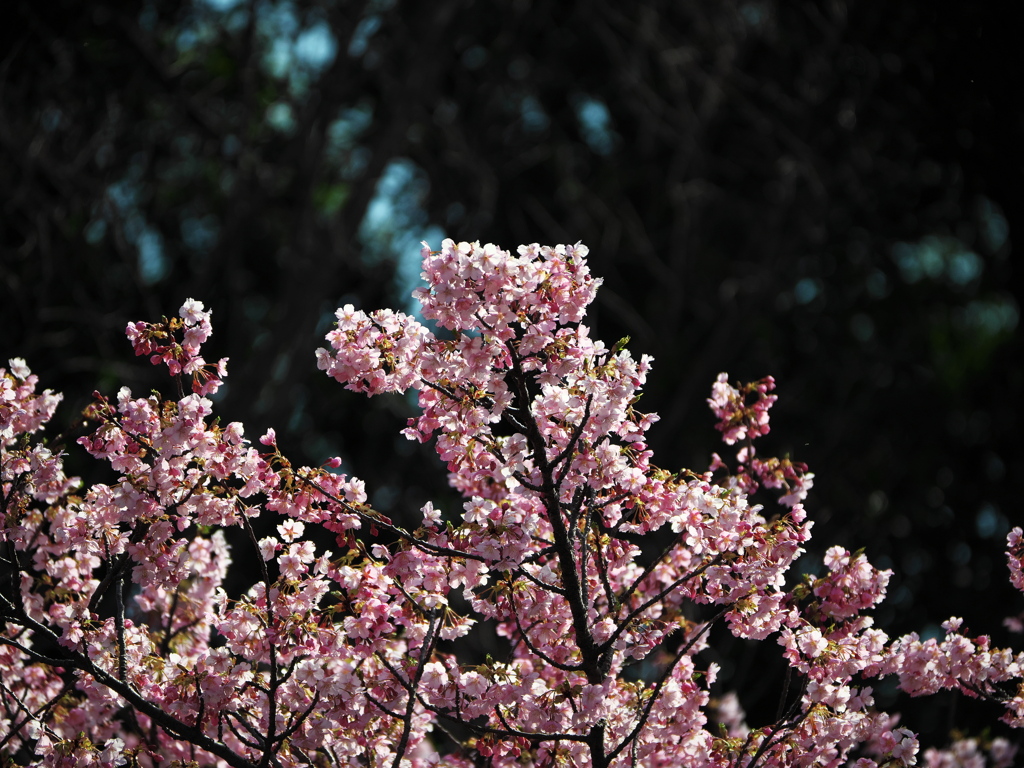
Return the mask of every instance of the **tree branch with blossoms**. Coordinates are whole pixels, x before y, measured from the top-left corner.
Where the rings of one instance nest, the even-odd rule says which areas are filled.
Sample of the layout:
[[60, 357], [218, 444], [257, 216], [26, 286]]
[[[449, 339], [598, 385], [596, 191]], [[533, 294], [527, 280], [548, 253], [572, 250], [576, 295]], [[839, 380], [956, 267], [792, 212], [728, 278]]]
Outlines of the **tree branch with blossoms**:
[[[655, 465], [645, 437], [658, 418], [635, 410], [652, 359], [632, 357], [625, 340], [608, 349], [583, 322], [601, 283], [589, 273], [585, 246], [521, 246], [515, 255], [495, 246], [445, 241], [440, 251], [423, 250], [424, 287], [415, 292], [426, 324], [401, 312], [341, 307], [316, 364], [346, 388], [370, 396], [415, 390], [419, 410], [403, 434], [433, 444], [463, 505], [444, 516], [427, 501], [417, 528], [407, 530], [370, 506], [362, 482], [341, 472], [337, 457], [316, 468], [292, 466], [270, 430], [253, 446], [239, 423], [219, 424], [210, 398], [227, 376], [227, 360], [206, 364], [201, 349], [212, 333], [210, 311], [189, 299], [176, 317], [126, 328], [136, 353], [168, 368], [175, 397], [96, 396], [80, 446], [115, 472], [117, 481], [83, 488], [40, 434], [59, 403], [17, 358], [0, 371], [0, 759], [33, 766], [218, 765], [275, 768], [354, 765], [465, 768], [472, 766], [778, 766], [855, 761], [858, 768], [915, 764], [917, 737], [874, 706], [869, 679], [892, 674], [912, 696], [950, 688], [999, 703], [1010, 726], [1024, 726], [1024, 703], [1018, 690], [1024, 658], [962, 633], [957, 619], [946, 622], [946, 640], [891, 639], [873, 625], [869, 612], [884, 596], [890, 574], [838, 546], [828, 550], [822, 577], [787, 578], [811, 534], [804, 502], [814, 478], [800, 461], [757, 455], [756, 439], [768, 432], [775, 380], [735, 385], [720, 374], [708, 400], [726, 445], [740, 445], [729, 464], [716, 454], [705, 471], [668, 472]], [[779, 664], [787, 669], [775, 721], [751, 727], [737, 709], [726, 715], [711, 702], [718, 669], [700, 655], [724, 635], [780, 644]], [[238, 528], [258, 562], [258, 575], [237, 598], [223, 589], [232, 554], [224, 534]], [[474, 663], [477, 625], [487, 623], [505, 644], [503, 658]], [[1008, 542], [1012, 582], [1024, 590], [1022, 533], [1016, 528]], [[334, 534], [337, 553], [313, 542], [317, 527]], [[989, 752], [1001, 768], [1011, 751], [993, 741]]]

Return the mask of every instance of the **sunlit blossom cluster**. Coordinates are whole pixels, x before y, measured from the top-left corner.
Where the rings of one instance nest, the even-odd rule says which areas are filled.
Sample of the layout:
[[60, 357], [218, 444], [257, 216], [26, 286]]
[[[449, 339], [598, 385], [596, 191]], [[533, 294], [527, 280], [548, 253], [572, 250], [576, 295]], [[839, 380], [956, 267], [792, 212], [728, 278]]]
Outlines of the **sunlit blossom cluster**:
[[214, 364], [207, 364], [200, 354], [200, 347], [212, 333], [211, 312], [205, 310], [203, 303], [189, 298], [180, 308], [178, 317], [158, 323], [137, 322], [127, 325], [126, 333], [137, 355], [149, 355], [153, 365], [164, 363], [172, 376], [187, 375], [192, 377], [193, 392], [202, 396], [216, 393], [226, 373], [227, 357]]
[[[165, 366], [178, 385], [177, 397], [96, 396], [80, 446], [111, 468], [117, 480], [84, 488], [63, 472], [62, 455], [35, 435], [52, 416], [60, 396], [35, 393], [36, 380], [21, 359], [0, 370], [3, 504], [0, 517], [0, 758], [35, 766], [450, 766], [721, 766], [910, 766], [921, 760], [917, 736], [875, 705], [870, 679], [893, 674], [913, 696], [950, 688], [1000, 703], [1010, 726], [1024, 726], [1024, 704], [1018, 692], [1024, 658], [969, 637], [950, 619], [945, 640], [889, 639], [867, 613], [884, 598], [890, 574], [838, 546], [826, 551], [823, 576], [794, 578], [791, 570], [813, 527], [804, 504], [813, 477], [801, 462], [757, 455], [753, 440], [768, 432], [774, 380], [735, 385], [720, 374], [709, 398], [725, 443], [738, 446], [733, 470], [717, 454], [705, 470], [671, 472], [655, 466], [646, 436], [658, 417], [635, 408], [653, 361], [594, 339], [583, 321], [601, 282], [590, 275], [585, 246], [520, 246], [515, 256], [495, 246], [445, 241], [439, 251], [423, 250], [422, 322], [400, 312], [341, 307], [316, 364], [346, 388], [369, 395], [414, 391], [420, 409], [403, 434], [434, 446], [463, 502], [461, 509], [439, 509], [426, 500], [416, 528], [406, 529], [371, 507], [362, 481], [340, 473], [337, 457], [318, 467], [296, 467], [280, 452], [272, 429], [253, 446], [240, 423], [220, 424], [209, 399], [227, 375], [226, 360], [207, 365], [200, 351], [212, 332], [210, 311], [189, 299], [172, 320], [131, 323], [126, 331], [136, 353]], [[723, 691], [710, 651], [724, 634], [778, 643], [778, 670], [788, 670], [774, 721], [750, 723], [740, 704], [744, 693]], [[964, 741], [923, 754], [928, 766], [1008, 766], [1014, 751], [1007, 741]], [[1011, 579], [1021, 588], [1021, 530], [1009, 536]], [[484, 625], [504, 651], [473, 659]], [[240, 563], [251, 577], [240, 594], [226, 589]]]
[[738, 388], [728, 383], [728, 375], [722, 372], [712, 386], [712, 396], [708, 399], [708, 403], [718, 419], [717, 429], [722, 432], [724, 442], [729, 445], [744, 440], [750, 440], [769, 433], [769, 410], [777, 399], [777, 395], [769, 394], [775, 387], [775, 380], [770, 375], [759, 381], [750, 383]]
[[1008, 562], [1011, 574], [1010, 579], [1012, 584], [1020, 591], [1024, 593], [1024, 531], [1019, 527], [1015, 527], [1010, 533], [1008, 537], [1008, 547], [1007, 552]]

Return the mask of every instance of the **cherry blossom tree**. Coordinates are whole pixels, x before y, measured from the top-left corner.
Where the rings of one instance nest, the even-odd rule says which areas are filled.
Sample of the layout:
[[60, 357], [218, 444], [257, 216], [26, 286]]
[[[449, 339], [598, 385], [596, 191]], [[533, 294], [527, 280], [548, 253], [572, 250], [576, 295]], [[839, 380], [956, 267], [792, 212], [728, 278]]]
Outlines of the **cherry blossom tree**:
[[[113, 400], [98, 394], [85, 414], [89, 432], [77, 442], [116, 473], [116, 482], [86, 487], [63, 472], [63, 438], [40, 438], [59, 401], [18, 358], [0, 372], [0, 558], [0, 757], [6, 765], [87, 766], [653, 766], [914, 765], [920, 749], [915, 734], [874, 705], [870, 679], [893, 674], [911, 696], [952, 689], [999, 703], [1009, 726], [1024, 726], [1023, 656], [996, 649], [949, 619], [944, 640], [889, 639], [867, 613], [883, 599], [890, 574], [836, 545], [827, 551], [823, 576], [786, 577], [812, 531], [803, 503], [814, 476], [797, 460], [759, 456], [754, 440], [768, 432], [774, 380], [736, 385], [720, 374], [708, 399], [731, 455], [713, 456], [707, 470], [673, 472], [655, 466], [645, 436], [658, 417], [635, 409], [652, 360], [591, 338], [583, 317], [601, 282], [589, 274], [585, 246], [499, 248], [446, 240], [439, 252], [423, 251], [422, 315], [436, 330], [399, 311], [340, 308], [317, 365], [347, 388], [370, 396], [416, 390], [420, 412], [403, 433], [412, 440], [432, 441], [464, 503], [460, 511], [422, 505], [422, 524], [409, 531], [371, 507], [363, 483], [340, 472], [337, 457], [318, 467], [295, 467], [278, 448], [273, 429], [251, 445], [240, 423], [220, 424], [210, 399], [227, 376], [227, 360], [207, 364], [200, 349], [211, 333], [210, 311], [189, 299], [174, 319], [128, 325], [134, 352], [168, 368], [176, 394], [139, 397], [123, 387]], [[699, 656], [720, 633], [779, 644], [788, 671], [773, 721], [748, 724], [735, 694], [711, 697], [718, 667]], [[969, 740], [924, 755], [928, 765], [1011, 764], [1014, 750], [1005, 739]], [[472, 660], [475, 625], [487, 623], [506, 643], [503, 657]], [[254, 563], [257, 577], [241, 596], [230, 597], [223, 584], [233, 559]], [[1023, 590], [1024, 539], [1018, 527], [1008, 539], [1011, 581]], [[316, 527], [334, 534], [336, 552], [314, 543]], [[241, 547], [226, 544], [232, 528], [243, 534]]]

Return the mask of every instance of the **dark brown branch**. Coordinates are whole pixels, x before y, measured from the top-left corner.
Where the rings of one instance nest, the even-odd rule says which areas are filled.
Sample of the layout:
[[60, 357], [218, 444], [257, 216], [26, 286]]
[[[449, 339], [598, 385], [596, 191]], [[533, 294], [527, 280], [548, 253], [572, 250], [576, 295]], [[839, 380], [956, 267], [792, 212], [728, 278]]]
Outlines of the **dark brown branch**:
[[403, 539], [416, 548], [431, 554], [456, 558], [475, 560], [486, 563], [490, 562], [486, 558], [476, 554], [428, 543], [414, 537], [407, 531], [395, 525], [361, 511], [346, 501], [326, 490], [315, 481], [303, 475], [296, 473], [295, 477], [301, 482], [307, 485], [342, 507], [345, 512], [355, 515], [365, 522], [391, 532]]
[[714, 564], [721, 561], [721, 554], [705, 563], [695, 570], [679, 578], [652, 597], [630, 612], [619, 624], [617, 628], [603, 645], [601, 649], [611, 649], [614, 643], [621, 635], [633, 620], [637, 618], [646, 610], [663, 599], [677, 588], [687, 581], [698, 576]]
[[59, 638], [45, 626], [24, 615], [20, 621], [32, 630], [48, 637], [61, 654], [58, 658], [47, 657], [1, 636], [0, 642], [17, 648], [36, 661], [50, 666], [76, 669], [93, 677], [97, 682], [115, 692], [128, 702], [140, 713], [145, 715], [174, 738], [190, 743], [222, 759], [235, 768], [255, 768], [255, 764], [234, 752], [225, 743], [216, 741], [203, 733], [199, 728], [188, 725], [144, 698], [129, 684], [116, 678], [95, 665], [86, 655], [59, 645]]
[[707, 632], [713, 624], [723, 617], [733, 606], [729, 605], [724, 608], [701, 627], [688, 642], [681, 645], [674, 658], [666, 667], [651, 694], [637, 723], [633, 729], [607, 757], [607, 763], [613, 761], [622, 751], [627, 744], [636, 739], [646, 723], [654, 705], [660, 696], [660, 693], [670, 676], [672, 671], [681, 659], [694, 646], [701, 636]]
[[560, 488], [566, 476], [571, 465], [571, 455], [580, 439], [587, 423], [590, 417], [590, 411], [593, 400], [593, 393], [587, 397], [583, 416], [578, 424], [574, 429], [569, 441], [566, 446], [551, 462], [551, 466], [556, 466], [564, 461], [555, 484], [557, 488]]
[[518, 612], [515, 605], [515, 598], [510, 586], [510, 593], [509, 600], [516, 626], [523, 641], [527, 648], [534, 654], [546, 663], [558, 669], [565, 671], [582, 671], [584, 667], [580, 664], [566, 664], [558, 662], [551, 658], [535, 646], [522, 626], [520, 620]]
[[436, 611], [431, 611], [427, 633], [420, 648], [420, 657], [417, 663], [413, 678], [406, 687], [408, 699], [405, 715], [402, 719], [403, 723], [402, 733], [397, 746], [392, 768], [400, 768], [402, 758], [408, 746], [411, 730], [413, 714], [417, 698], [416, 691], [423, 674], [426, 664], [432, 655], [436, 644], [438, 623]]

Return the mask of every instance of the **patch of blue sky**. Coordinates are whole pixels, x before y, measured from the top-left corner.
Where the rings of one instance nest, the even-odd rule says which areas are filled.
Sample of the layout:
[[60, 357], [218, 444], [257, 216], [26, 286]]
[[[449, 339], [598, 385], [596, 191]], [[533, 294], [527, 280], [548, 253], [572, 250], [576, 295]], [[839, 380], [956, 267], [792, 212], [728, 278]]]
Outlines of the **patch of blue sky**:
[[1011, 296], [1004, 294], [999, 294], [983, 298], [972, 300], [955, 312], [954, 318], [958, 325], [970, 332], [981, 333], [987, 336], [996, 336], [1012, 332], [1019, 324], [1019, 308]]
[[348, 55], [353, 58], [358, 58], [364, 55], [368, 48], [370, 40], [382, 24], [382, 20], [380, 16], [376, 14], [370, 14], [359, 21], [354, 32], [348, 46]]
[[446, 235], [440, 227], [429, 222], [424, 206], [430, 185], [421, 169], [408, 159], [396, 158], [387, 165], [377, 184], [375, 192], [360, 226], [359, 235], [364, 251], [364, 257], [372, 261], [389, 260], [395, 264], [395, 292], [405, 303], [404, 310], [419, 317], [419, 304], [411, 298], [412, 291], [421, 284], [421, 242], [425, 241], [436, 250]]
[[101, 241], [105, 235], [107, 230], [107, 223], [105, 219], [97, 217], [91, 220], [84, 229], [84, 236], [87, 242], [91, 245], [95, 245]]
[[987, 246], [993, 251], [999, 251], [1009, 238], [1009, 228], [1007, 220], [998, 205], [986, 197], [980, 197], [978, 205], [982, 225], [981, 234]]
[[187, 53], [193, 50], [201, 44], [209, 40], [212, 35], [212, 29], [208, 24], [202, 23], [183, 26], [179, 32], [175, 40], [178, 51], [182, 53]]
[[304, 30], [298, 35], [295, 41], [295, 56], [300, 61], [315, 72], [319, 72], [328, 67], [335, 59], [338, 47], [337, 42], [328, 24], [324, 21], [320, 20]]
[[1007, 519], [991, 502], [984, 502], [977, 512], [975, 520], [975, 528], [980, 537], [984, 538], [1003, 539], [1010, 527]]
[[546, 130], [550, 123], [550, 119], [537, 98], [530, 93], [522, 98], [520, 105], [520, 115], [524, 129], [529, 133], [538, 133]]
[[140, 185], [139, 180], [144, 171], [145, 159], [136, 155], [122, 179], [108, 186], [102, 211], [98, 213], [87, 229], [86, 237], [93, 237], [98, 241], [106, 233], [106, 221], [121, 225], [125, 239], [135, 247], [137, 256], [137, 266], [140, 279], [147, 284], [154, 284], [166, 276], [170, 267], [162, 236], [146, 219], [139, 206]]
[[614, 149], [619, 137], [613, 129], [611, 115], [607, 105], [601, 100], [589, 96], [585, 96], [575, 100], [574, 105], [582, 137], [592, 151], [602, 156], [610, 154]]
[[200, 3], [216, 11], [223, 12], [229, 12], [242, 4], [245, 0], [199, 0]]
[[366, 7], [363, 17], [356, 26], [347, 48], [348, 55], [353, 58], [359, 58], [367, 52], [370, 40], [382, 25], [382, 14], [394, 6], [396, 0], [370, 0]]
[[[250, 8], [246, 0], [196, 0], [195, 7], [199, 10], [205, 10], [209, 13], [190, 16], [192, 27], [185, 26], [184, 30], [188, 33], [184, 38], [178, 38], [179, 50], [188, 50], [183, 45], [191, 46], [200, 41], [214, 38], [209, 32], [217, 33], [217, 26], [234, 34], [242, 31], [248, 24]], [[147, 5], [140, 14], [140, 24], [151, 31], [155, 26], [157, 16], [155, 5]], [[261, 10], [257, 6], [257, 13]]]
[[198, 253], [204, 253], [210, 251], [218, 240], [220, 232], [220, 224], [218, 218], [213, 213], [202, 217], [190, 216], [183, 219], [180, 226], [182, 242], [191, 250]]
[[273, 77], [287, 81], [291, 93], [302, 94], [309, 86], [311, 81], [321, 74], [334, 60], [337, 54], [338, 43], [326, 21], [316, 16], [301, 19], [293, 3], [287, 2], [260, 6], [258, 22], [259, 33], [268, 42], [262, 62], [265, 71]]
[[327, 152], [337, 158], [354, 147], [356, 142], [371, 125], [373, 117], [373, 106], [368, 102], [364, 102], [354, 106], [345, 108], [335, 120], [331, 122], [327, 129]]
[[395, 245], [399, 255], [396, 263], [395, 286], [396, 293], [405, 302], [405, 311], [423, 321], [420, 303], [412, 297], [413, 290], [424, 285], [422, 277], [422, 247], [424, 242], [433, 250], [440, 250], [442, 242], [447, 236], [442, 228], [432, 223], [421, 230], [404, 232], [401, 237], [396, 239]]
[[263, 65], [267, 73], [275, 78], [282, 79], [286, 77], [294, 64], [294, 46], [287, 37], [273, 37], [263, 58]]
[[957, 286], [965, 286], [980, 277], [984, 267], [983, 261], [979, 255], [970, 250], [957, 238], [948, 236], [930, 235], [915, 243], [899, 242], [893, 245], [891, 253], [904, 280], [909, 283], [916, 283], [926, 278], [937, 279], [944, 275]]
[[793, 292], [795, 301], [800, 304], [808, 304], [820, 295], [822, 290], [820, 281], [813, 278], [805, 277], [798, 281], [794, 287]]
[[978, 278], [983, 270], [982, 258], [972, 251], [960, 250], [949, 256], [946, 267], [951, 280], [958, 285], [964, 285]]
[[259, 9], [257, 23], [259, 31], [272, 40], [280, 37], [293, 38], [299, 32], [301, 25], [294, 4], [288, 0], [282, 2], [261, 4]]
[[165, 277], [169, 269], [168, 260], [166, 256], [162, 236], [156, 230], [146, 223], [135, 237], [135, 243], [138, 250], [138, 263], [139, 275], [143, 283], [151, 285], [156, 283]]
[[138, 193], [138, 187], [132, 178], [134, 168], [130, 167], [126, 178], [112, 184], [107, 189], [107, 197], [121, 213], [135, 206]]
[[340, 171], [343, 179], [350, 180], [361, 178], [365, 172], [371, 158], [372, 154], [366, 147], [355, 147], [348, 154], [341, 166]]
[[290, 133], [295, 127], [295, 121], [293, 109], [290, 105], [284, 102], [278, 101], [268, 106], [265, 116], [267, 123], [276, 130], [282, 133]]

